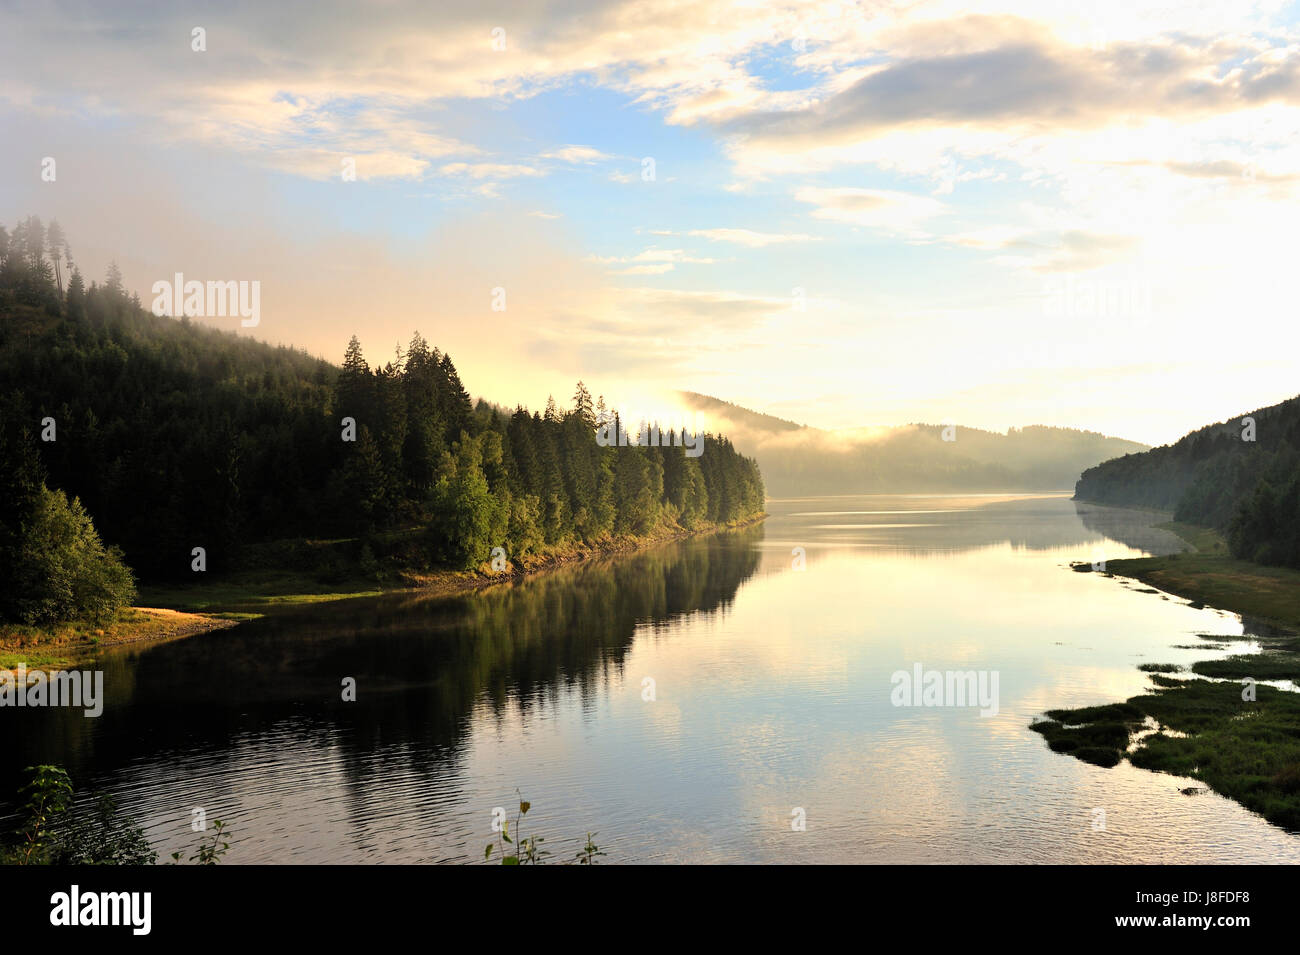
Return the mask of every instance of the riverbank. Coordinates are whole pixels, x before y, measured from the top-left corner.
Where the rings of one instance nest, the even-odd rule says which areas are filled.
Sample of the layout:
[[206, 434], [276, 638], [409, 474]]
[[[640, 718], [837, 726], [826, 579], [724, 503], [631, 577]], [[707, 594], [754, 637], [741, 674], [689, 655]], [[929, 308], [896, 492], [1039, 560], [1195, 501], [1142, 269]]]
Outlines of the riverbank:
[[69, 668], [107, 648], [142, 642], [160, 642], [232, 627], [238, 623], [238, 615], [222, 616], [181, 612], [169, 608], [133, 607], [121, 612], [115, 620], [107, 622], [73, 621], [47, 627], [8, 625], [0, 626], [0, 670], [14, 670], [21, 662], [31, 669], [54, 669]]
[[139, 600], [146, 606], [128, 608], [109, 623], [74, 621], [48, 627], [6, 626], [0, 629], [0, 669], [12, 669], [22, 662], [30, 668], [63, 669], [110, 647], [131, 643], [159, 642], [232, 627], [243, 620], [256, 619], [273, 607], [317, 603], [403, 592], [435, 597], [452, 596], [510, 583], [584, 561], [627, 554], [675, 541], [704, 537], [764, 521], [766, 513], [726, 525], [708, 525], [689, 530], [669, 527], [645, 536], [612, 538], [597, 545], [574, 545], [506, 564], [502, 570], [494, 572], [487, 561], [472, 571], [419, 571], [393, 566], [364, 574], [360, 566], [329, 566], [325, 571], [306, 569], [260, 569], [202, 579], [183, 586], [140, 586]]
[[767, 517], [766, 513], [728, 524], [706, 524], [693, 529], [665, 528], [647, 535], [614, 537], [595, 545], [577, 544], [507, 562], [496, 572], [487, 560], [469, 571], [440, 570], [424, 571], [394, 565], [366, 574], [357, 566], [320, 572], [308, 569], [254, 570], [225, 575], [181, 586], [141, 587], [141, 597], [151, 604], [194, 613], [240, 613], [249, 617], [276, 606], [326, 602], [400, 592], [417, 592], [430, 597], [453, 596], [520, 580], [541, 573], [595, 559], [627, 554], [672, 542], [704, 537], [757, 524]]
[[[1046, 711], [1047, 719], [1029, 727], [1043, 736], [1051, 749], [1106, 768], [1126, 758], [1135, 766], [1199, 781], [1283, 827], [1300, 831], [1300, 696], [1289, 683], [1276, 688], [1257, 681], [1300, 681], [1300, 638], [1292, 628], [1300, 628], [1300, 571], [1263, 566], [1232, 558], [1221, 535], [1210, 529], [1172, 522], [1159, 526], [1182, 537], [1191, 550], [1166, 556], [1107, 561], [1105, 575], [1133, 578], [1201, 605], [1233, 612], [1277, 625], [1258, 638], [1260, 651], [1193, 663], [1188, 674], [1174, 675], [1181, 667], [1144, 664], [1154, 689], [1122, 703]], [[1090, 564], [1076, 564], [1075, 570], [1092, 570]]]
[[1156, 557], [1122, 559], [1106, 562], [1106, 572], [1116, 576], [1134, 578], [1166, 592], [1219, 609], [1259, 618], [1287, 627], [1300, 629], [1300, 570], [1262, 565], [1232, 557], [1221, 534], [1213, 529], [1175, 522], [1156, 525], [1179, 536], [1191, 548], [1186, 552]]

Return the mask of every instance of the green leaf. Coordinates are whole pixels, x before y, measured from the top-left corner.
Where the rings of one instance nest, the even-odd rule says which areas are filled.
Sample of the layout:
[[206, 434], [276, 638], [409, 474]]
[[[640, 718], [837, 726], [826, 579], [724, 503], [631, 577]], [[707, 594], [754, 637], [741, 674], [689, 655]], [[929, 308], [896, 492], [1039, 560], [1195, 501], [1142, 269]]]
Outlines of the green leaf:
[[494, 847], [494, 843], [488, 843], [486, 847], [484, 856], [485, 860], [489, 858], [492, 852]]
[[530, 810], [531, 803], [527, 801], [520, 801], [520, 810], [522, 814], [526, 814]]
[[502, 864], [509, 866], [519, 866], [519, 860], [517, 856], [508, 856], [503, 858]]

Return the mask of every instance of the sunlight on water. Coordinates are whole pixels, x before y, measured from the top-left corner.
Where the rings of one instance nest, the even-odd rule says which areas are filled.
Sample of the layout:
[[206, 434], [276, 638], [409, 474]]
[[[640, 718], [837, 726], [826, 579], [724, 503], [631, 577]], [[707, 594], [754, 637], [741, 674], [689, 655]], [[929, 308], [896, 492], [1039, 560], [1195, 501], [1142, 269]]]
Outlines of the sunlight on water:
[[[162, 853], [192, 846], [191, 807], [227, 821], [235, 840], [228, 861], [476, 861], [491, 836], [491, 810], [529, 799], [528, 829], [543, 835], [557, 862], [572, 855], [592, 829], [610, 861], [1147, 862], [1300, 862], [1300, 841], [1216, 794], [1181, 795], [1189, 781], [1119, 766], [1107, 771], [1052, 752], [1027, 725], [1046, 709], [1118, 701], [1146, 688], [1141, 662], [1183, 664], [1241, 650], [1241, 620], [1103, 576], [1071, 572], [1069, 563], [1177, 550], [1177, 540], [1133, 513], [1075, 504], [1062, 496], [880, 495], [773, 501], [764, 526], [562, 570], [465, 598], [435, 601], [406, 594], [284, 611], [226, 632], [108, 657], [106, 715], [91, 721], [56, 711], [23, 712], [16, 765], [61, 761], [84, 789], [109, 788], [143, 824]], [[891, 676], [915, 668], [997, 674], [997, 714], [982, 718], [977, 706], [893, 706]], [[1236, 639], [1237, 650], [1177, 649], [1208, 633]], [[357, 678], [358, 702], [338, 701], [344, 676]], [[1106, 831], [1091, 827], [1096, 808], [1106, 809]], [[801, 810], [807, 831], [791, 829]]]

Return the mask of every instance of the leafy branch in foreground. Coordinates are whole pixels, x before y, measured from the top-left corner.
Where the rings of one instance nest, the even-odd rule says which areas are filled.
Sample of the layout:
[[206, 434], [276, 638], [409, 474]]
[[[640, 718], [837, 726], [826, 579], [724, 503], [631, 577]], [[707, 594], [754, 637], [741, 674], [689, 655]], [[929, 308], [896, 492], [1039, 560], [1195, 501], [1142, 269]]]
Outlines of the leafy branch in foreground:
[[[201, 865], [213, 865], [218, 864], [230, 847], [225, 829], [225, 823], [221, 820], [214, 820], [214, 827], [211, 835], [201, 838], [199, 845], [188, 861]], [[179, 851], [172, 853], [173, 864], [180, 864], [184, 852]]]
[[19, 790], [19, 799], [25, 799], [16, 845], [0, 847], [0, 862], [25, 865], [107, 865], [152, 864], [156, 856], [142, 829], [129, 818], [119, 815], [115, 799], [107, 794], [99, 794], [94, 811], [76, 810], [73, 803], [74, 788], [67, 772], [54, 764], [26, 767], [31, 780]]
[[73, 789], [69, 776], [62, 768], [51, 765], [41, 765], [25, 769], [32, 774], [32, 779], [19, 792], [28, 799], [22, 809], [26, 820], [21, 831], [20, 865], [39, 863], [47, 847], [53, 822], [60, 814], [66, 812], [71, 804]]
[[[518, 865], [541, 864], [543, 857], [550, 855], [549, 851], [539, 848], [545, 837], [535, 836], [524, 837], [522, 831], [522, 820], [531, 807], [531, 803], [521, 798], [514, 826], [514, 837], [511, 836], [511, 825], [508, 819], [503, 819], [496, 843], [490, 842], [485, 847], [484, 860], [490, 859], [494, 850], [499, 850], [502, 865], [513, 866]], [[588, 832], [586, 843], [573, 859], [573, 863], [584, 865], [596, 865], [596, 858], [605, 854], [594, 842], [594, 832]], [[514, 850], [508, 854], [507, 845]]]

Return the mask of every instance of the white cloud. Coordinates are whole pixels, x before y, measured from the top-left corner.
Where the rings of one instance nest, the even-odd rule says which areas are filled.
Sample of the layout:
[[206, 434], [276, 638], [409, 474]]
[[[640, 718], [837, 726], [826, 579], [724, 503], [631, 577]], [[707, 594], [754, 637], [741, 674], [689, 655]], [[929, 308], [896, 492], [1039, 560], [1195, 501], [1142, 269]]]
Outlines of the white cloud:
[[589, 146], [577, 145], [568, 145], [556, 150], [542, 154], [542, 158], [549, 159], [554, 159], [573, 164], [589, 164], [611, 158], [608, 154]]
[[681, 249], [663, 249], [652, 247], [631, 256], [588, 256], [587, 261], [602, 265], [626, 265], [630, 267], [610, 273], [616, 275], [649, 275], [666, 273], [673, 270], [676, 264], [714, 264], [716, 260], [692, 255]]
[[[774, 244], [795, 243], [820, 241], [820, 237], [799, 233], [769, 233], [737, 228], [714, 228], [712, 229], [688, 230], [685, 235], [707, 239], [711, 241], [737, 244], [753, 248], [759, 248]], [[653, 234], [678, 234], [673, 232], [658, 231]]]
[[924, 221], [945, 211], [944, 204], [932, 198], [889, 190], [845, 187], [841, 188], [803, 187], [794, 192], [794, 199], [816, 206], [812, 214], [816, 218], [898, 233], [915, 232]]
[[468, 163], [460, 162], [443, 165], [439, 171], [445, 176], [466, 176], [478, 180], [541, 176], [545, 174], [543, 170], [528, 165], [496, 163]]
[[669, 262], [664, 263], [636, 265], [628, 268], [614, 271], [610, 274], [619, 275], [652, 275], [663, 274], [672, 271], [674, 267], [673, 263]]

